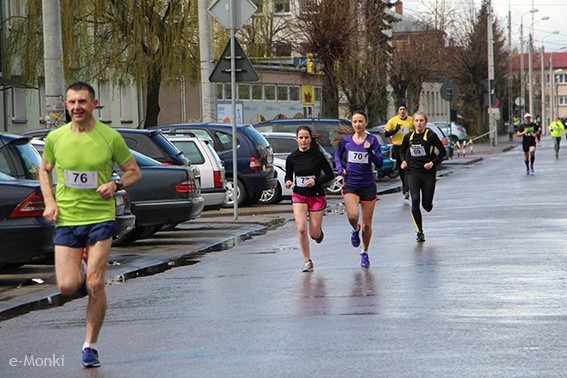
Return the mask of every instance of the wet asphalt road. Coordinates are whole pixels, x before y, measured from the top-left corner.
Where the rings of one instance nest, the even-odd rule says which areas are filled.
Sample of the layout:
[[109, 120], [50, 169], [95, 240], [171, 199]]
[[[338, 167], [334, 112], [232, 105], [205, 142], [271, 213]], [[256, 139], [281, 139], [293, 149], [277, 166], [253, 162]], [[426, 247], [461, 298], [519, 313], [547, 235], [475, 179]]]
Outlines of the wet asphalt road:
[[[545, 139], [536, 157], [536, 175], [525, 176], [521, 150], [485, 157], [480, 164], [456, 167], [439, 179], [433, 213], [423, 214], [427, 242], [417, 245], [407, 203], [396, 193], [381, 196], [374, 217], [375, 231], [370, 253], [372, 265], [368, 270], [359, 268], [358, 250], [350, 246], [346, 215], [332, 212], [324, 218], [325, 239], [321, 245], [311, 244], [315, 272], [301, 274], [302, 258], [298, 246], [293, 222], [249, 238], [240, 238], [232, 248], [194, 257], [188, 266], [167, 270], [160, 274], [117, 282], [108, 286], [109, 309], [99, 343], [102, 368], [86, 372], [80, 370], [80, 349], [84, 335], [85, 298], [67, 302], [64, 306], [37, 311], [0, 322], [0, 376], [186, 376], [190, 377], [369, 376], [564, 376], [567, 369], [567, 256], [566, 251], [567, 211], [563, 193], [567, 183], [567, 150], [564, 160], [554, 160], [550, 141]], [[29, 355], [39, 361], [56, 360], [65, 366], [29, 367], [21, 363]], [[158, 248], [160, 242], [149, 240], [145, 248]]]

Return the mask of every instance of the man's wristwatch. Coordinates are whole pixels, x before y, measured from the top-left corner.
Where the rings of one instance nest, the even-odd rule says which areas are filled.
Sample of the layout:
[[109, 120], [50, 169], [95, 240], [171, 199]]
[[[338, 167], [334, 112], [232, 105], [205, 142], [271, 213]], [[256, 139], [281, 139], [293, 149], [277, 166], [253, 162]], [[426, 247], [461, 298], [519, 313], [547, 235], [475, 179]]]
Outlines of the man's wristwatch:
[[118, 179], [114, 181], [116, 185], [116, 190], [122, 190], [124, 188], [123, 183], [121, 179]]

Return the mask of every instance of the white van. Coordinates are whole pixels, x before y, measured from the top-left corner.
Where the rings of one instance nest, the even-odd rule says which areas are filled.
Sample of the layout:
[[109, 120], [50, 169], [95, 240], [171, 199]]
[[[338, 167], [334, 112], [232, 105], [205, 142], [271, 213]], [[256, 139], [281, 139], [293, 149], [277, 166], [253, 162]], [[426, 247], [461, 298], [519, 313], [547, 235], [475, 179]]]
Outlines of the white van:
[[189, 160], [191, 165], [198, 167], [201, 173], [201, 195], [205, 202], [204, 210], [217, 210], [221, 208], [226, 201], [226, 189], [225, 169], [218, 155], [207, 140], [202, 140], [197, 137], [185, 136], [169, 136], [164, 134]]

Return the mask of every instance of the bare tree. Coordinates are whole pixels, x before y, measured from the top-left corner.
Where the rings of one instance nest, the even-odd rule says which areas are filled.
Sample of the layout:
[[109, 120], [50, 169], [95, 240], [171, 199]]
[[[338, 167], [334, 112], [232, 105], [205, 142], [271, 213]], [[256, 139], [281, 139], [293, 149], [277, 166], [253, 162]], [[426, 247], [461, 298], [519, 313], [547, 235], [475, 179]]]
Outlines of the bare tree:
[[294, 38], [296, 50], [304, 55], [312, 54], [318, 58], [319, 66], [323, 76], [321, 117], [338, 118], [339, 114], [339, 67], [341, 63], [348, 60], [354, 52], [354, 48], [357, 35], [356, 31], [358, 20], [356, 12], [357, 8], [357, 2], [340, 0], [326, 0], [319, 3], [314, 1], [302, 1], [302, 8], [297, 16], [294, 28], [297, 34]]
[[[488, 131], [487, 122], [484, 122], [486, 116], [488, 104], [485, 98], [486, 88], [484, 82], [488, 77], [487, 30], [488, 1], [484, 0], [475, 20], [471, 20], [468, 28], [469, 32], [468, 37], [460, 53], [455, 55], [457, 59], [453, 67], [453, 75], [460, 87], [461, 98], [456, 104], [459, 111], [471, 128], [471, 132], [480, 134]], [[502, 98], [507, 86], [505, 79], [507, 70], [507, 53], [505, 49], [504, 34], [497, 20], [494, 23], [494, 55], [495, 81], [493, 85], [496, 91], [496, 96]]]
[[392, 48], [390, 43], [391, 37], [385, 31], [390, 30], [395, 20], [392, 13], [387, 10], [392, 6], [380, 0], [360, 0], [356, 2], [357, 8], [358, 26], [353, 32], [357, 43], [351, 47], [352, 53], [342, 59], [339, 69], [340, 87], [348, 100], [350, 113], [356, 110], [366, 110], [370, 120], [384, 120], [387, 114], [388, 96], [387, 88], [389, 63], [391, 60]]
[[449, 50], [445, 45], [445, 36], [443, 32], [420, 25], [419, 29], [398, 33], [394, 38], [395, 51], [393, 55], [390, 79], [395, 103], [406, 101], [411, 111], [418, 111], [423, 83], [429, 80], [434, 81], [442, 77], [442, 72], [446, 72]]
[[[148, 0], [135, 2], [118, 0], [84, 0], [79, 7], [74, 1], [62, 1], [62, 21], [65, 74], [68, 81], [79, 79], [90, 81], [103, 80], [116, 84], [124, 84], [133, 81], [137, 86], [146, 90], [146, 103], [145, 127], [156, 125], [159, 112], [159, 92], [163, 81], [176, 80], [181, 74], [190, 82], [197, 82], [199, 73], [197, 3], [193, 0]], [[14, 20], [8, 20], [13, 26], [8, 34], [12, 58], [8, 61], [19, 62], [22, 76], [28, 79], [35, 79], [43, 74], [41, 0], [28, 0], [24, 15]]]

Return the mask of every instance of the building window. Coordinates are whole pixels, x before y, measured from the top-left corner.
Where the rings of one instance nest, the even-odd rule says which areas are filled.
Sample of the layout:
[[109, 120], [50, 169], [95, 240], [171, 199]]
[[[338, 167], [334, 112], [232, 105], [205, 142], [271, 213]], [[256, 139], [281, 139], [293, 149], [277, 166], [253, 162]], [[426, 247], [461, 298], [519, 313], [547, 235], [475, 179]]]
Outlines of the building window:
[[121, 122], [126, 123], [133, 123], [132, 114], [132, 107], [131, 90], [130, 86], [121, 86], [120, 91], [121, 97], [120, 95], [120, 100]]
[[289, 101], [288, 91], [288, 87], [286, 86], [277, 86], [277, 100], [280, 101]]
[[232, 90], [231, 85], [225, 85], [224, 88], [224, 92], [223, 90], [224, 95], [224, 99], [227, 100], [231, 100], [232, 98]]
[[263, 88], [261, 84], [253, 84], [252, 87], [252, 100], [262, 100], [263, 98], [262, 94], [263, 92], [262, 90]]
[[289, 13], [290, 11], [290, 1], [288, 0], [275, 0], [273, 1], [274, 9], [274, 13]]
[[248, 84], [238, 84], [238, 99], [243, 100], [250, 100], [250, 85]]
[[557, 101], [558, 99], [558, 104], [561, 106], [566, 106], [567, 104], [567, 96], [558, 96]]
[[98, 88], [99, 110], [99, 121], [106, 123], [111, 123], [111, 108], [110, 103], [111, 105], [110, 94], [110, 87], [108, 82], [100, 82]]
[[265, 85], [264, 89], [265, 99], [266, 100], [272, 100], [272, 101], [276, 100], [276, 89], [275, 85]]
[[301, 101], [301, 88], [298, 86], [290, 86], [289, 89], [289, 100], [292, 101]]
[[216, 89], [216, 96], [217, 100], [222, 100], [223, 98], [223, 84], [216, 84], [215, 91]]
[[322, 101], [322, 88], [320, 87], [316, 87], [314, 88], [315, 96], [314, 101]]

